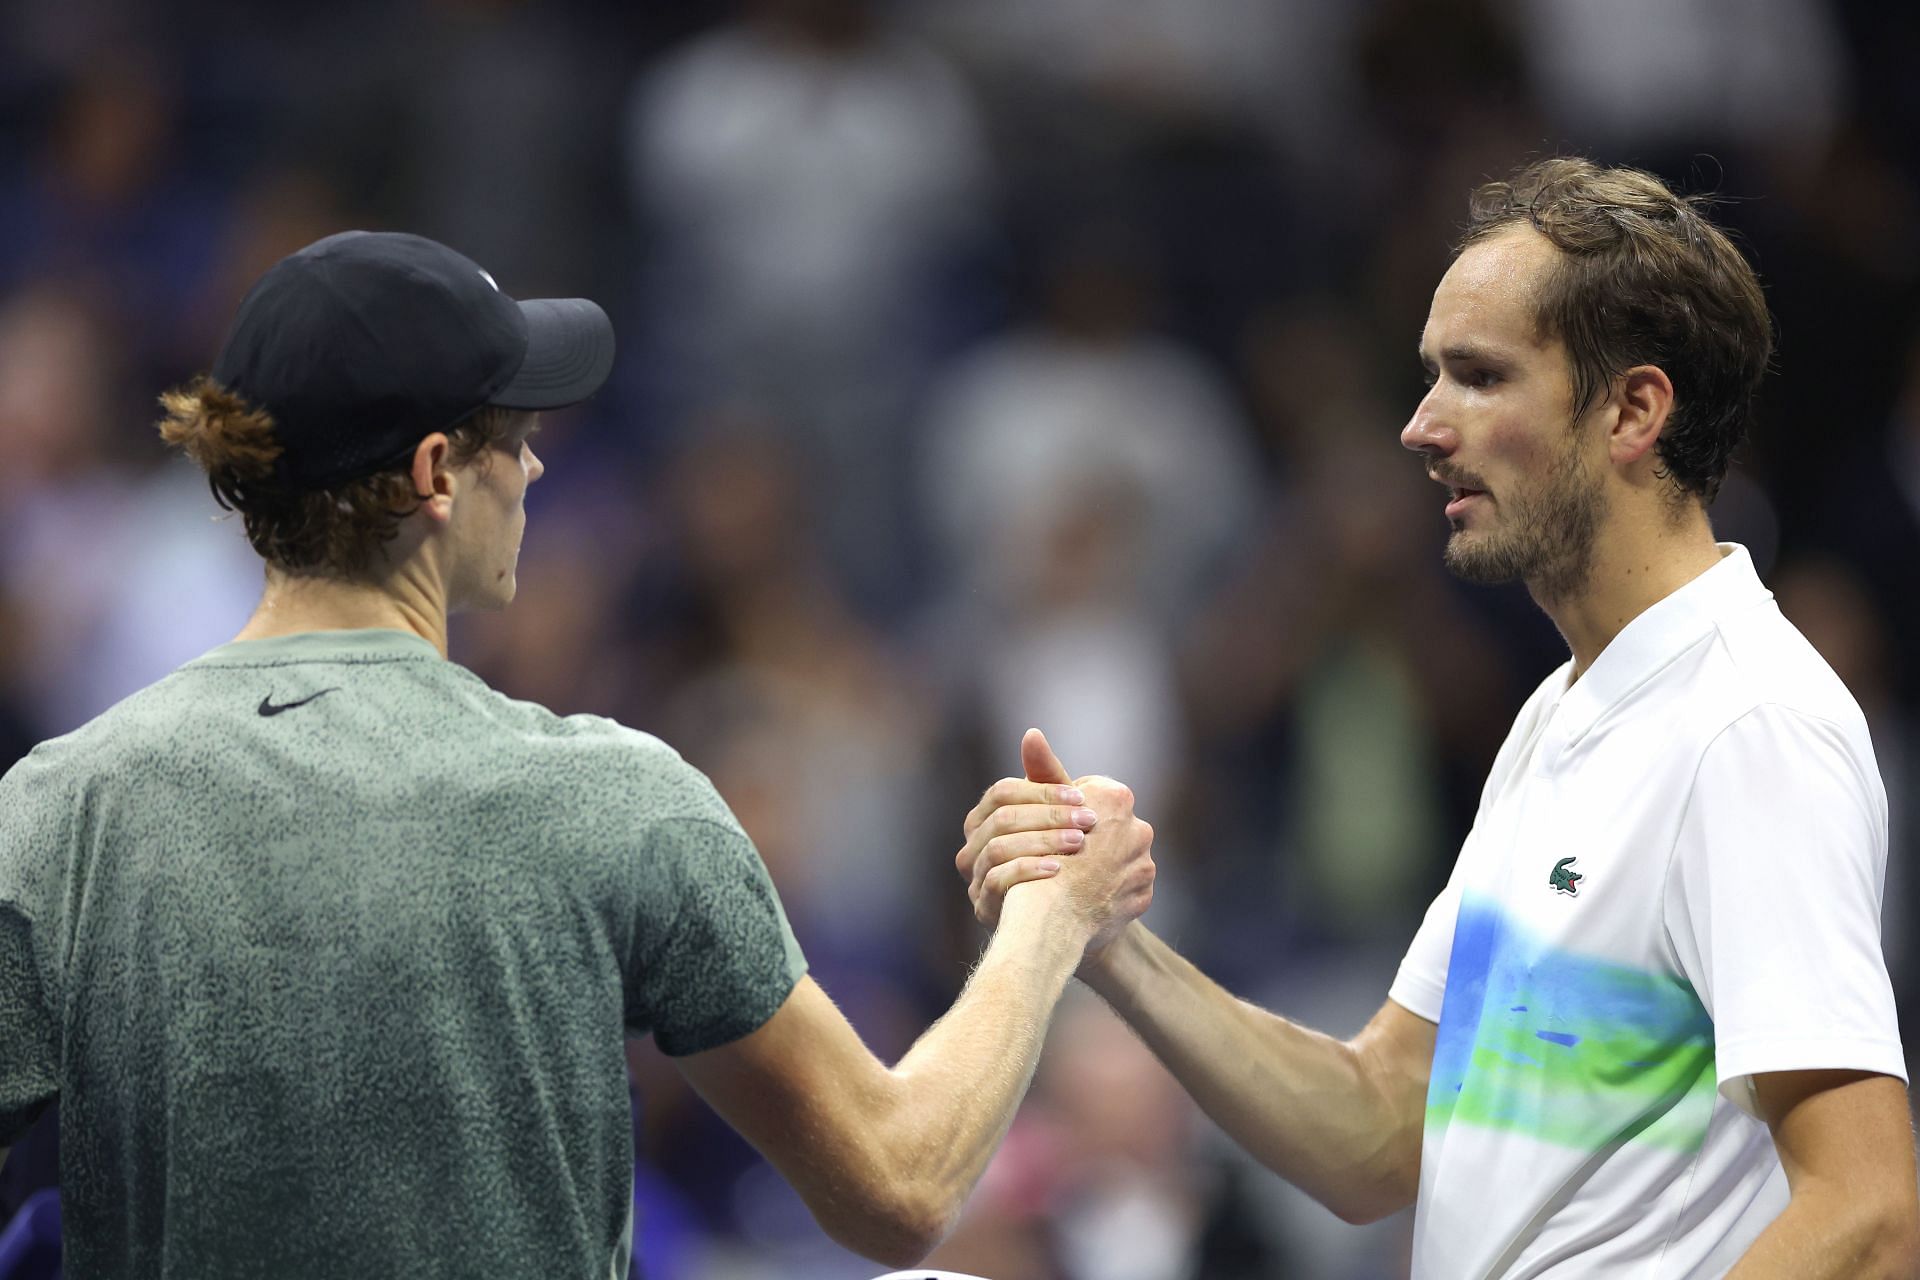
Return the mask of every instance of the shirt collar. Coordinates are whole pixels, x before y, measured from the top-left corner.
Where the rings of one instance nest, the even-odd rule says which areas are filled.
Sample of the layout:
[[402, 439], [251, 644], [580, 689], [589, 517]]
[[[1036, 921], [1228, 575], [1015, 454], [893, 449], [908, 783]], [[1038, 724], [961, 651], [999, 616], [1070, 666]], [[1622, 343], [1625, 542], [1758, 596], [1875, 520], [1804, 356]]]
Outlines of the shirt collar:
[[1701, 574], [1643, 611], [1626, 625], [1602, 651], [1590, 669], [1561, 695], [1555, 718], [1568, 746], [1586, 732], [1604, 713], [1661, 670], [1695, 642], [1715, 630], [1728, 617], [1773, 597], [1757, 576], [1747, 549], [1737, 543], [1719, 543], [1720, 560]]
[[370, 629], [309, 631], [260, 639], [238, 640], [224, 644], [187, 663], [187, 667], [215, 666], [220, 667], [278, 665], [292, 662], [377, 661], [430, 658], [439, 662], [441, 655], [431, 642], [411, 632], [382, 628]]

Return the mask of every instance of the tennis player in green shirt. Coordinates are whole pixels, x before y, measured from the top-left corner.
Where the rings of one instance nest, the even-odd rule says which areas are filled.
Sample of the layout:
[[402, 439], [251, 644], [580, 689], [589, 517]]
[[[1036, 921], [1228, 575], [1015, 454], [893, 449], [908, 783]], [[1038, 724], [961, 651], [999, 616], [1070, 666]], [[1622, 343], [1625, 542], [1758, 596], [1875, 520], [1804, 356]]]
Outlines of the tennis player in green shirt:
[[1122, 787], [1099, 778], [1053, 788], [1046, 804], [1006, 807], [989, 832], [1050, 828], [1066, 858], [1008, 897], [999, 929], [959, 1001], [892, 1069], [877, 1061], [811, 978], [759, 856], [713, 786], [660, 740], [596, 716], [564, 716], [501, 695], [445, 656], [448, 613], [512, 600], [537, 412], [587, 398], [610, 372], [614, 337], [603, 311], [583, 299], [515, 302], [468, 258], [419, 236], [346, 232], [276, 264], [244, 300], [211, 375], [164, 397], [163, 437], [198, 461], [267, 564], [265, 597], [239, 636], [30, 755], [0, 781], [0, 1144], [10, 1143], [53, 1099], [60, 1099], [65, 1272], [71, 1277], [626, 1276], [632, 1252], [631, 1120], [623, 1040], [651, 1033], [705, 1098], [794, 1184], [828, 1234], [882, 1264], [911, 1265], [941, 1238], [1001, 1137], [1031, 1075], [1052, 1007], [1079, 962], [1144, 910], [1152, 891], [1151, 835]]

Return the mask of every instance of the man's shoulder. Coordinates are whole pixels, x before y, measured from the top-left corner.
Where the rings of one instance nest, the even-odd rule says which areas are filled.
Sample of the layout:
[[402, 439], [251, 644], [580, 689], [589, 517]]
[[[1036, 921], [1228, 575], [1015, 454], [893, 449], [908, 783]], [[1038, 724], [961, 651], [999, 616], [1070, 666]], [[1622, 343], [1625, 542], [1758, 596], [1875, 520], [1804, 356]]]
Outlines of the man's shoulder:
[[1742, 759], [1775, 771], [1775, 783], [1754, 776], [1751, 768], [1741, 770], [1742, 787], [1785, 787], [1816, 760], [1827, 760], [1862, 778], [1868, 792], [1879, 790], [1878, 770], [1867, 720], [1857, 700], [1829, 664], [1769, 600], [1721, 622], [1708, 639], [1662, 674], [1656, 696], [1642, 700], [1642, 729], [1656, 741], [1674, 769], [1697, 780], [1716, 759]]
[[496, 692], [494, 710], [512, 731], [526, 782], [571, 798], [569, 802], [622, 813], [628, 821], [651, 823], [675, 820], [706, 821], [737, 829], [737, 822], [707, 776], [656, 735], [602, 715], [590, 713], [559, 714], [539, 704], [511, 698]]
[[1814, 740], [1841, 742], [1871, 763], [1871, 741], [1865, 715], [1850, 690], [1824, 658], [1769, 599], [1720, 622], [1706, 642], [1674, 664], [1659, 681], [1658, 718], [1671, 746], [1703, 753], [1730, 730], [1764, 720], [1779, 730]]
[[1717, 633], [1717, 657], [1721, 658], [1714, 673], [1725, 687], [1731, 704], [1739, 710], [1771, 704], [1794, 713], [1849, 726], [1858, 725], [1864, 730], [1864, 714], [1850, 690], [1816, 648], [1770, 601], [1723, 622]]
[[132, 756], [155, 750], [154, 734], [177, 722], [179, 708], [191, 704], [191, 694], [181, 688], [178, 672], [131, 694], [73, 730], [40, 742], [5, 774], [4, 785], [9, 790], [23, 789], [50, 798], [65, 778], [77, 782], [109, 772]]

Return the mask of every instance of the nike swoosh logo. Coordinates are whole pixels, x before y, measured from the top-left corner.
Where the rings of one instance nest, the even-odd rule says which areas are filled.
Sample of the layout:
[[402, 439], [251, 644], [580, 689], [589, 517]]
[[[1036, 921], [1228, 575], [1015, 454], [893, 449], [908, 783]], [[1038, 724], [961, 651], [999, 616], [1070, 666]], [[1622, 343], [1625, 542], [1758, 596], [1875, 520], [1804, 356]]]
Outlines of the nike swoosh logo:
[[339, 691], [337, 687], [322, 690], [297, 701], [280, 704], [271, 703], [271, 694], [264, 697], [258, 707], [258, 714], [264, 717], [270, 717], [307, 704], [328, 693]]

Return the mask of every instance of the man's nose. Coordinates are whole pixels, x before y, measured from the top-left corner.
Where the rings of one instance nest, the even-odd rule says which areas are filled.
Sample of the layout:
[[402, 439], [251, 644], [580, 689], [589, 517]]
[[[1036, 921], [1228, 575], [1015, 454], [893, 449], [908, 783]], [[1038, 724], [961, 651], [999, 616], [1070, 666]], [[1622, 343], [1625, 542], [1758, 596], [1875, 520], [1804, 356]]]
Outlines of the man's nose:
[[1445, 423], [1435, 404], [1435, 396], [1431, 392], [1422, 401], [1400, 433], [1401, 444], [1407, 449], [1425, 454], [1444, 457], [1455, 451], [1458, 446], [1458, 433]]

